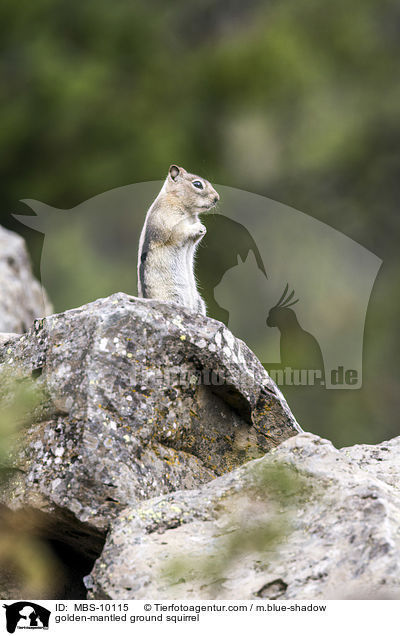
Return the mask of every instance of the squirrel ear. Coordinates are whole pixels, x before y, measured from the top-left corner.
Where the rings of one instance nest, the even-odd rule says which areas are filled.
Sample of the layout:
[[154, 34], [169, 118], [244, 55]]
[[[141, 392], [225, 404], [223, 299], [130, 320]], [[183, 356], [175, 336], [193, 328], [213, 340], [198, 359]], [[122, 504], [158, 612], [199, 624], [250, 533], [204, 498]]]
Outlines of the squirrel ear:
[[169, 169], [169, 174], [173, 180], [176, 180], [180, 172], [180, 168], [179, 167], [175, 165], [171, 165]]

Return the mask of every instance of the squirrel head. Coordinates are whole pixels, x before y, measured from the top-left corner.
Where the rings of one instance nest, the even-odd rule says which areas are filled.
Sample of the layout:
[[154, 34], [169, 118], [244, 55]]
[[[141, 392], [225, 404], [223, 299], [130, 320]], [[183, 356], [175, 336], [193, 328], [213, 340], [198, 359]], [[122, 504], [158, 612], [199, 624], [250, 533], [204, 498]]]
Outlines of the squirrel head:
[[202, 177], [189, 173], [183, 168], [171, 164], [165, 184], [166, 193], [171, 196], [179, 200], [179, 203], [184, 205], [186, 208], [199, 214], [206, 212], [215, 206], [220, 199], [219, 195], [210, 183]]

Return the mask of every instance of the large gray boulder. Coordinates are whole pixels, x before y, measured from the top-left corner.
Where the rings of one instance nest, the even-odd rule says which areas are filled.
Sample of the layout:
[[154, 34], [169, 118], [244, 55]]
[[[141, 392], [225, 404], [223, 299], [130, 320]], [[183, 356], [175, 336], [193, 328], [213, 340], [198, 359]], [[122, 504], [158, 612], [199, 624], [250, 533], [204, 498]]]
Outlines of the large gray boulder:
[[61, 541], [66, 518], [70, 528], [72, 514], [81, 537], [81, 523], [86, 524], [87, 531], [106, 532], [112, 518], [127, 506], [135, 506], [141, 501], [179, 489], [193, 489], [263, 454], [300, 430], [282, 395], [251, 351], [219, 322], [185, 310], [176, 305], [135, 298], [119, 293], [76, 309], [38, 321], [27, 334], [11, 340], [0, 349], [0, 368], [16, 379], [32, 378], [44, 390], [45, 398], [34, 423], [26, 434], [16, 473], [3, 494], [3, 502], [14, 508], [32, 507], [59, 521]]
[[23, 239], [18, 235], [0, 226], [0, 344], [8, 338], [3, 333], [23, 333], [30, 328], [34, 320], [42, 317], [51, 313], [52, 309], [45, 292], [39, 283], [33, 276], [29, 256]]
[[[262, 458], [251, 462], [195, 490], [178, 492], [149, 500], [134, 507], [128, 507], [114, 520], [103, 551], [86, 583], [90, 598], [147, 599], [205, 599], [214, 597], [228, 599], [305, 599], [400, 598], [400, 493], [399, 488], [400, 438], [374, 446], [361, 445], [337, 451], [330, 442], [305, 432], [287, 440]], [[267, 485], [261, 494], [251, 489], [261, 469], [268, 475], [273, 467], [285, 466], [301, 479], [300, 494], [282, 493], [278, 507]], [[278, 516], [285, 514], [281, 535], [275, 550], [267, 543], [267, 549], [259, 549], [259, 539], [254, 522], [266, 535]], [[183, 559], [184, 568], [173, 568], [173, 558]], [[239, 532], [239, 550], [234, 540], [235, 532]], [[221, 569], [225, 552], [229, 565]], [[220, 564], [220, 572], [212, 566], [216, 559]], [[246, 542], [247, 533], [252, 533], [250, 542]], [[236, 545], [236, 552], [232, 558], [232, 545]]]
[[[42, 537], [60, 547], [64, 571], [68, 570], [69, 599], [86, 593], [79, 583], [84, 575], [89, 598], [262, 598], [266, 599], [355, 598], [392, 598], [400, 596], [400, 494], [399, 490], [400, 438], [374, 446], [361, 445], [337, 451], [330, 442], [301, 431], [281, 394], [251, 351], [219, 322], [167, 303], [130, 297], [120, 293], [82, 307], [37, 321], [27, 334], [9, 337], [0, 348], [0, 398], [10, 400], [14, 391], [28, 380], [42, 390], [40, 404], [35, 407], [29, 429], [24, 431], [12, 474], [0, 491], [0, 509], [20, 520], [35, 518]], [[17, 598], [20, 592], [1, 576], [2, 595]], [[67, 570], [73, 553], [74, 566]]]

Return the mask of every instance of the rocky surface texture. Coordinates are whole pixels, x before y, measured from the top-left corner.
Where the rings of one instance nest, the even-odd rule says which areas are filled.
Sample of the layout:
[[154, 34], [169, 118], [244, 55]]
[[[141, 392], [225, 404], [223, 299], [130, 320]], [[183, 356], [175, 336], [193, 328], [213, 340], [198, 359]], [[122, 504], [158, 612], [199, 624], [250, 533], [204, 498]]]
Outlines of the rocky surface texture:
[[[40, 388], [40, 400], [34, 406], [12, 469], [0, 465], [0, 517], [11, 526], [32, 528], [60, 557], [65, 585], [56, 598], [224, 598], [251, 599], [400, 598], [400, 495], [399, 488], [400, 438], [374, 446], [363, 445], [337, 450], [329, 442], [300, 430], [282, 395], [251, 351], [219, 322], [166, 303], [134, 298], [120, 293], [67, 312], [38, 320], [24, 335], [0, 334], [0, 403], [7, 406], [24, 386]], [[35, 316], [43, 314], [41, 289], [32, 277], [23, 244], [17, 236], [0, 229], [0, 330], [25, 332]], [[19, 598], [18, 581], [8, 572], [0, 574], [0, 595], [4, 598]]]
[[5, 344], [0, 351], [0, 367], [19, 380], [31, 377], [44, 390], [46, 398], [36, 422], [28, 431], [17, 471], [3, 500], [14, 507], [31, 506], [53, 516], [68, 514], [95, 530], [106, 531], [112, 517], [128, 505], [179, 489], [193, 489], [264, 453], [300, 430], [283, 397], [252, 352], [219, 322], [165, 303], [135, 298], [120, 293], [73, 310], [38, 321], [30, 332]]
[[4, 333], [22, 333], [28, 330], [35, 319], [40, 318], [51, 313], [52, 308], [43, 289], [33, 276], [29, 257], [23, 239], [16, 234], [0, 226], [0, 344], [7, 339]]
[[[399, 490], [400, 438], [375, 446], [357, 446], [339, 451], [329, 442], [306, 432], [286, 441], [275, 450], [196, 490], [178, 492], [151, 500], [123, 511], [113, 523], [103, 551], [86, 583], [91, 598], [111, 598], [154, 599], [158, 598], [303, 599], [376, 598], [400, 598], [400, 494]], [[254, 478], [254, 469], [283, 464], [290, 467], [303, 479], [303, 494], [293, 502], [289, 496], [281, 498], [282, 510], [291, 510], [289, 530], [274, 552], [244, 548], [220, 575], [212, 569], [212, 560], [230, 548], [232, 533], [249, 518], [248, 488]], [[258, 496], [257, 507], [264, 506], [266, 515], [272, 518], [270, 493], [266, 487], [263, 497]], [[173, 557], [187, 560], [187, 570], [175, 572], [167, 567]], [[260, 525], [266, 520], [258, 515]]]

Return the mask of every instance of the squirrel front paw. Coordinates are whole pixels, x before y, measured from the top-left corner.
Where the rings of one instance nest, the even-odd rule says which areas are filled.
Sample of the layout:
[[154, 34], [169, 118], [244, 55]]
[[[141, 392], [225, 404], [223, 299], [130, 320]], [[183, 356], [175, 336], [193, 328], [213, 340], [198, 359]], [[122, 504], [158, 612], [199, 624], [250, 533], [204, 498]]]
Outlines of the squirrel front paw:
[[203, 224], [199, 224], [195, 226], [194, 225], [192, 237], [193, 236], [195, 238], [199, 238], [203, 237], [206, 233], [206, 228]]

